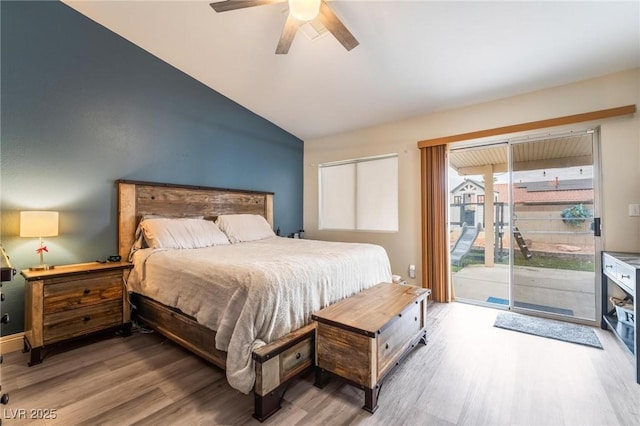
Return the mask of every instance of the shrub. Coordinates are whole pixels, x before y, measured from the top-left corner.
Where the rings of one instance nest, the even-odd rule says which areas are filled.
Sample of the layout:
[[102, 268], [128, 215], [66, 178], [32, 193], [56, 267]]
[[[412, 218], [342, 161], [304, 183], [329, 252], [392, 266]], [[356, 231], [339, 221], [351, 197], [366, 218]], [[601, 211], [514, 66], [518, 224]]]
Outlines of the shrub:
[[592, 212], [588, 209], [583, 206], [583, 204], [579, 204], [577, 205], [571, 206], [564, 209], [561, 213], [562, 219], [563, 217], [563, 222], [570, 226], [577, 227], [581, 225], [588, 218], [592, 217]]

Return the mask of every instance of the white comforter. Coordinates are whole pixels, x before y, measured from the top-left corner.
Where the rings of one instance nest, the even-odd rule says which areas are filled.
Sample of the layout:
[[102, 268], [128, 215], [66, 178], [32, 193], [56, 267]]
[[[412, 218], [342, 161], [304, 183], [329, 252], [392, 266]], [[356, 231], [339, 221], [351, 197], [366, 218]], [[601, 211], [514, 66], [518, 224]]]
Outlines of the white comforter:
[[231, 386], [245, 393], [252, 389], [255, 379], [252, 351], [309, 323], [313, 312], [380, 282], [391, 281], [391, 271], [386, 251], [380, 246], [368, 244], [342, 243], [274, 237], [263, 240], [207, 248], [178, 250], [148, 249], [139, 250], [132, 256], [135, 266], [128, 283], [129, 290], [149, 297], [166, 305], [174, 307], [196, 318], [198, 322], [216, 331], [216, 348], [227, 352], [226, 375]]

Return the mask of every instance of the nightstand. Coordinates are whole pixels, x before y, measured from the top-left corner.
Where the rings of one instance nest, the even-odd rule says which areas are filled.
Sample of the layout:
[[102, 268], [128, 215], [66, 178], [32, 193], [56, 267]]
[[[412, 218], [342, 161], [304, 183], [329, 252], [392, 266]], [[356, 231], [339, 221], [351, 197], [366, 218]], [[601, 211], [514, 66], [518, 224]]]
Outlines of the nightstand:
[[42, 363], [41, 350], [46, 346], [63, 342], [82, 336], [100, 331], [121, 329], [125, 335], [130, 334], [131, 327], [129, 309], [127, 309], [127, 294], [124, 288], [124, 274], [134, 266], [127, 262], [89, 263], [59, 266], [50, 270], [38, 271], [24, 270], [20, 273], [25, 279], [25, 319], [24, 352], [31, 350], [29, 366]]

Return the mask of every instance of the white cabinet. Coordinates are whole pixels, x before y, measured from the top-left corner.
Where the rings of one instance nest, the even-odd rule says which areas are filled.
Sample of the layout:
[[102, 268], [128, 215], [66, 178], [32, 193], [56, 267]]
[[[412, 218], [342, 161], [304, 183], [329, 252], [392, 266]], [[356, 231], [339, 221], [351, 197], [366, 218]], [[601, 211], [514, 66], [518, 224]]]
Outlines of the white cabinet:
[[[640, 333], [638, 333], [638, 302], [636, 297], [640, 283], [640, 254], [636, 253], [603, 252], [602, 256], [602, 312], [601, 329], [610, 329], [633, 355], [635, 362], [635, 381], [640, 384], [640, 358], [638, 353], [640, 349]], [[616, 288], [623, 292], [626, 297], [634, 300], [634, 308], [633, 312], [634, 324], [629, 326], [617, 320], [615, 308], [608, 298], [614, 293]]]

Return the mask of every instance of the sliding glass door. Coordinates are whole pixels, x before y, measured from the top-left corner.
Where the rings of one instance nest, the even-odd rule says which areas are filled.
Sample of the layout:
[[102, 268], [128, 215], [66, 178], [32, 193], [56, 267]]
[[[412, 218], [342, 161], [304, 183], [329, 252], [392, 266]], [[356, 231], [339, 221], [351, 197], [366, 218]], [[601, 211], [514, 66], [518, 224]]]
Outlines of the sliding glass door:
[[595, 282], [596, 246], [595, 228], [598, 215], [594, 161], [594, 147], [593, 134], [585, 132], [541, 140], [520, 142], [511, 144], [513, 225], [514, 242], [513, 255], [513, 306], [520, 309], [540, 311], [546, 313], [595, 320], [596, 312]]
[[598, 227], [597, 143], [592, 132], [573, 132], [566, 135], [550, 136], [540, 139], [512, 140], [490, 145], [470, 147], [452, 147], [450, 154], [449, 191], [450, 201], [449, 218], [452, 282], [456, 299], [473, 303], [501, 307], [518, 311], [535, 311], [547, 315], [596, 320], [596, 257], [598, 240], [594, 235]]
[[508, 164], [509, 148], [507, 142], [485, 146], [452, 150], [449, 157], [449, 198], [450, 202], [449, 215], [451, 269], [455, 299], [474, 303], [495, 305], [507, 307], [509, 302], [510, 286], [510, 258], [509, 241], [510, 193]]

